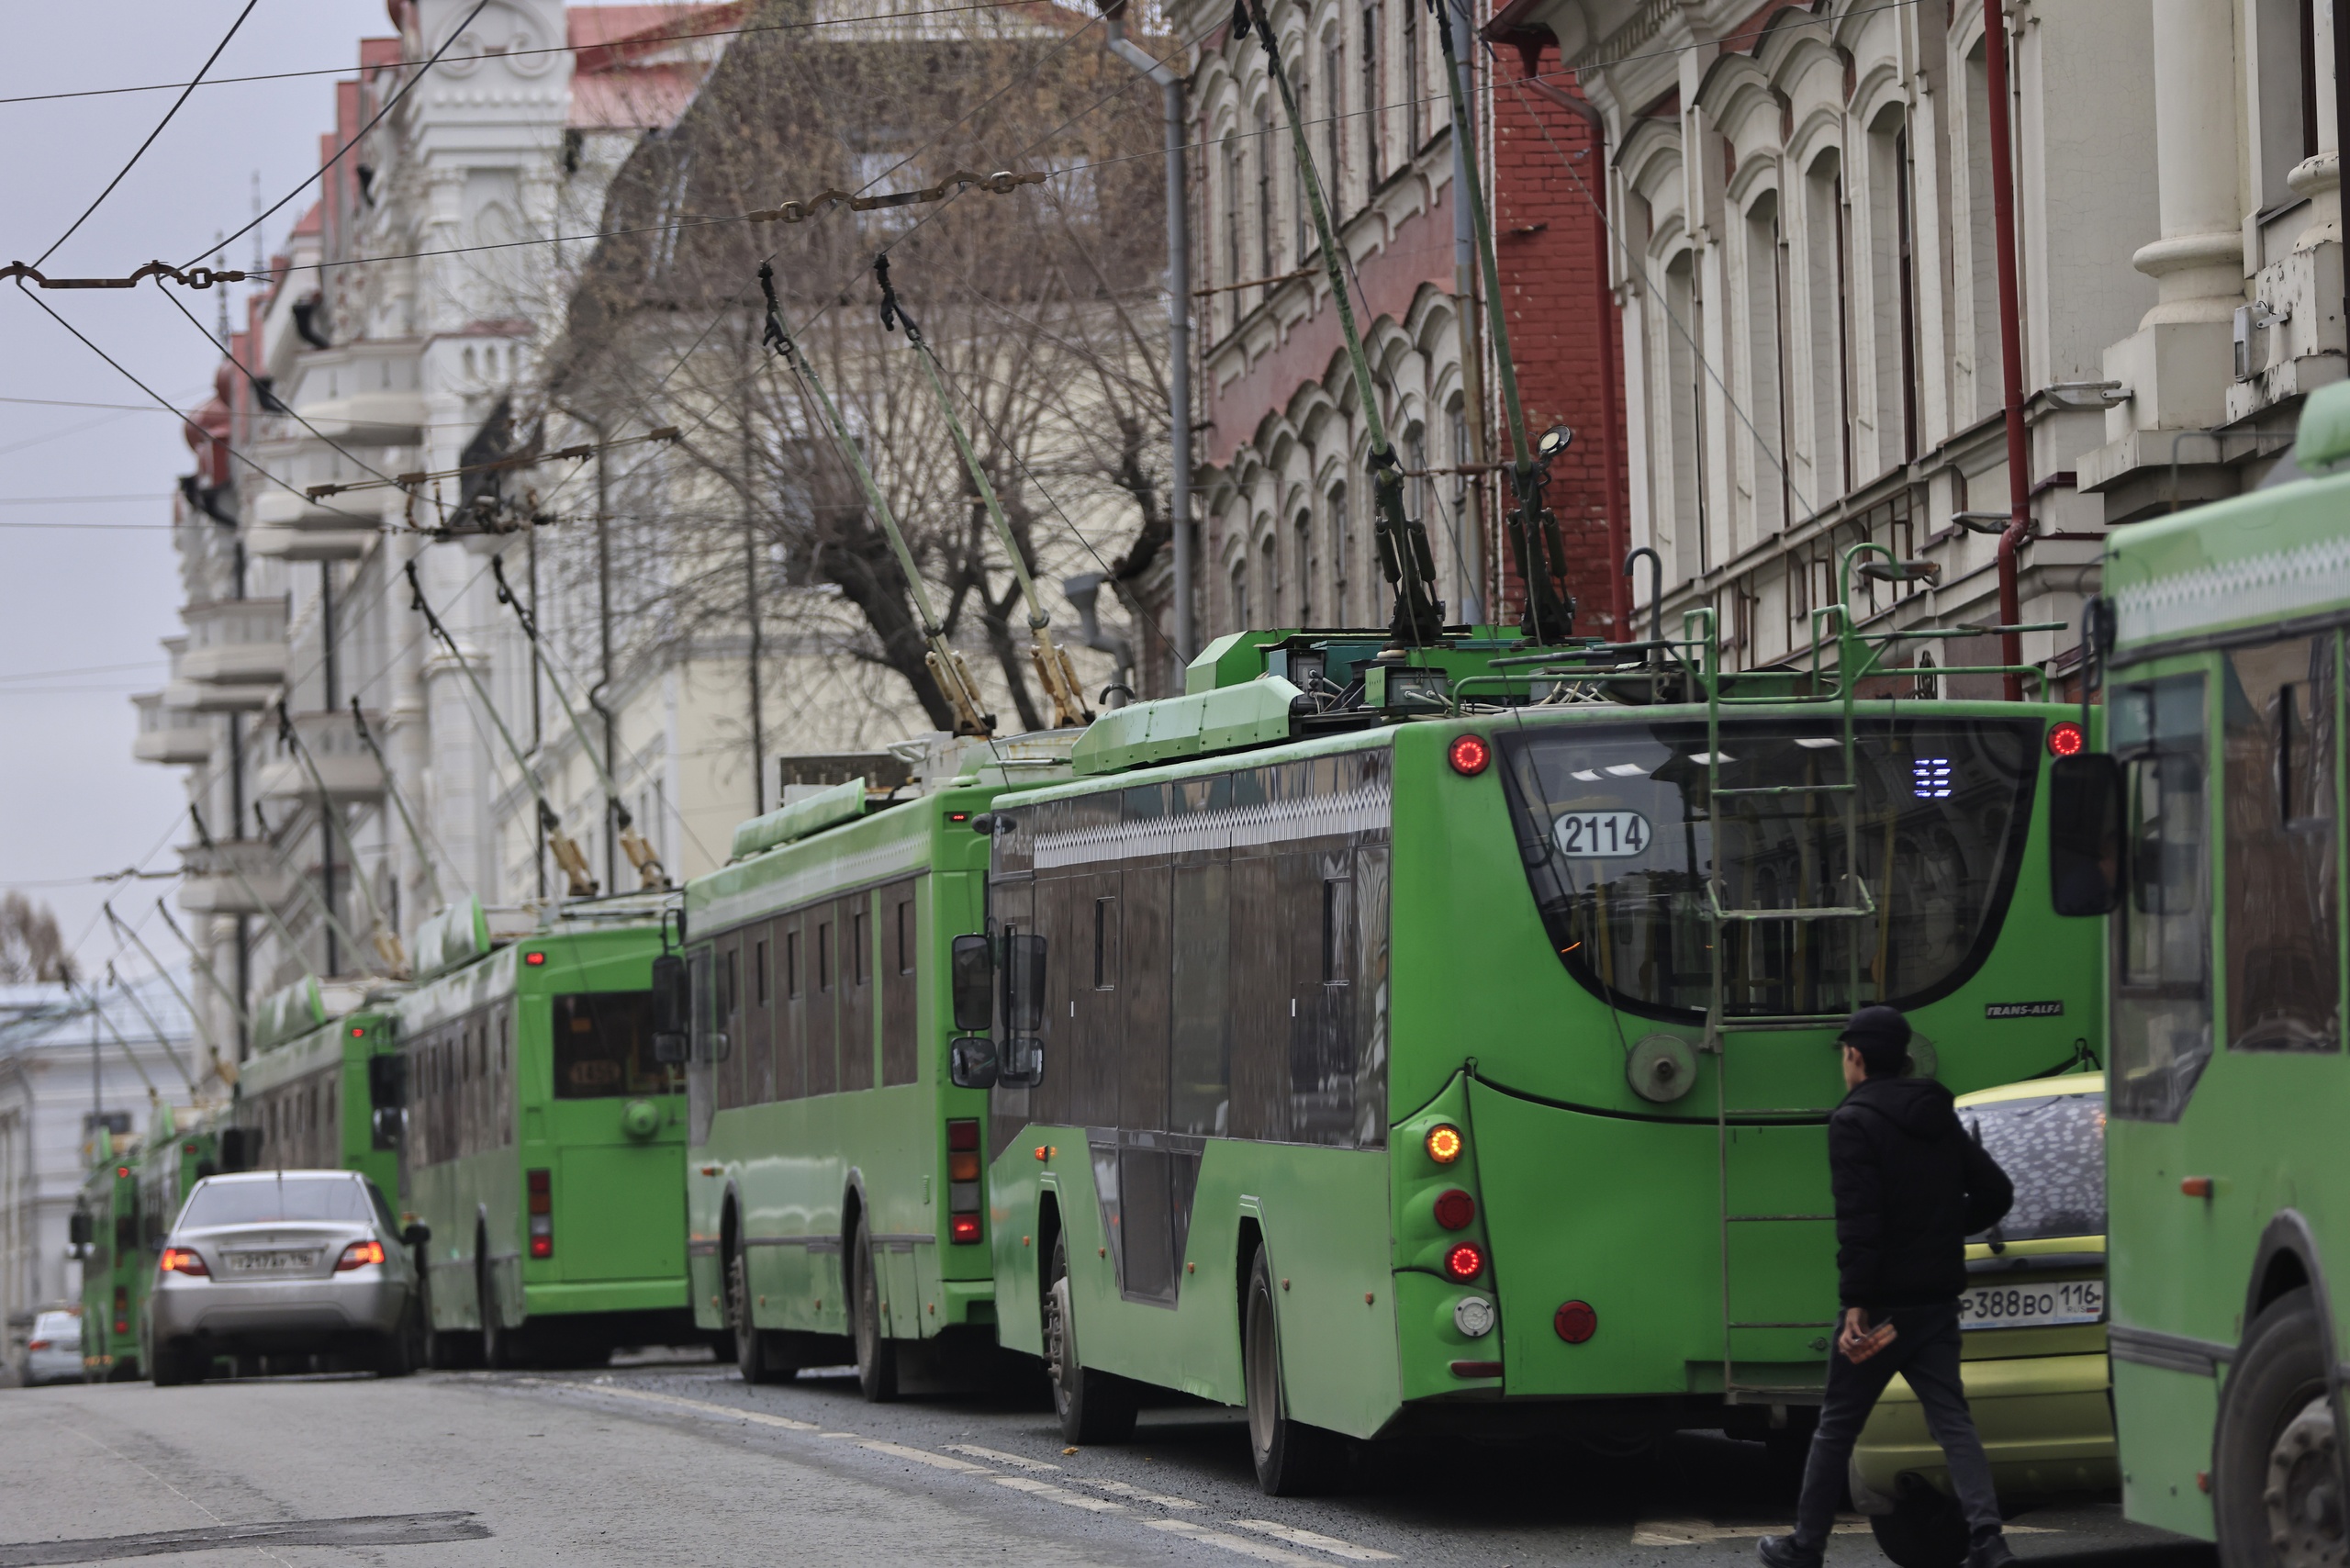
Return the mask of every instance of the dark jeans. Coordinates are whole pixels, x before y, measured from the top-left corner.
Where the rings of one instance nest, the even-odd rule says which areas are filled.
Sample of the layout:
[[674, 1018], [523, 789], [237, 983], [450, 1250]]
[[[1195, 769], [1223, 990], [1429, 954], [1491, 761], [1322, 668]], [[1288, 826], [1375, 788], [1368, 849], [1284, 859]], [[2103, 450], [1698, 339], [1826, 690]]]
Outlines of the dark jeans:
[[1890, 1320], [1897, 1330], [1891, 1345], [1857, 1365], [1831, 1348], [1823, 1408], [1807, 1460], [1794, 1538], [1798, 1548], [1812, 1553], [1825, 1549], [1854, 1444], [1880, 1394], [1897, 1372], [1904, 1376], [1919, 1399], [1929, 1431], [1944, 1452], [1953, 1489], [1976, 1541], [1999, 1531], [2000, 1517], [1988, 1464], [1964, 1398], [1960, 1375], [1961, 1336], [1956, 1304], [1896, 1308], [1872, 1317], [1873, 1326]]

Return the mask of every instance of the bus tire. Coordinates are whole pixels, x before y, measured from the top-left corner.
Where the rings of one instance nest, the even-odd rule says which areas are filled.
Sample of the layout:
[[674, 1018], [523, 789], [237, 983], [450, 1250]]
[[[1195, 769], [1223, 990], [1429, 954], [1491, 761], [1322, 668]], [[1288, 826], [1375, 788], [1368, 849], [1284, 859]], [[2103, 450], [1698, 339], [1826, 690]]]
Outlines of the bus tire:
[[[420, 1249], [418, 1260], [420, 1314], [421, 1317], [425, 1364], [435, 1371], [463, 1370], [471, 1363], [471, 1352], [478, 1348], [478, 1338], [437, 1327], [434, 1315], [431, 1275], [427, 1260]], [[269, 1370], [264, 1362], [263, 1373]]]
[[509, 1370], [520, 1364], [518, 1334], [501, 1322], [496, 1295], [494, 1273], [485, 1238], [476, 1247], [476, 1281], [480, 1332], [481, 1362], [488, 1370]]
[[1954, 1499], [1913, 1473], [1904, 1473], [1897, 1483], [1892, 1511], [1870, 1517], [1871, 1530], [1881, 1551], [1899, 1568], [1964, 1568], [1971, 1544], [1970, 1531], [1963, 1511]]
[[1052, 1278], [1045, 1304], [1044, 1343], [1055, 1408], [1065, 1441], [1072, 1444], [1117, 1443], [1130, 1439], [1138, 1413], [1135, 1388], [1126, 1379], [1083, 1366], [1074, 1327], [1065, 1236], [1056, 1236], [1051, 1266]]
[[2337, 1439], [2328, 1394], [2324, 1334], [2311, 1290], [2302, 1286], [2277, 1298], [2255, 1318], [2223, 1389], [2214, 1445], [2213, 1505], [2220, 1556], [2232, 1568], [2265, 1568], [2277, 1564], [2343, 1561], [2344, 1544], [2342, 1501], [2338, 1495]]
[[1285, 1381], [1270, 1269], [1266, 1252], [1260, 1248], [1253, 1254], [1246, 1302], [1243, 1338], [1244, 1388], [1252, 1457], [1261, 1490], [1270, 1496], [1296, 1496], [1325, 1491], [1333, 1484], [1340, 1466], [1342, 1439], [1336, 1434], [1292, 1418], [1286, 1412]]
[[193, 1381], [188, 1369], [192, 1359], [174, 1346], [159, 1346], [153, 1354], [149, 1371], [151, 1385], [159, 1388], [183, 1385]]
[[853, 1276], [850, 1283], [853, 1335], [859, 1386], [865, 1399], [872, 1403], [890, 1403], [898, 1397], [898, 1367], [895, 1343], [882, 1334], [878, 1281], [873, 1264], [869, 1228], [861, 1214], [856, 1227], [848, 1261]]
[[747, 1281], [747, 1257], [738, 1246], [728, 1262], [726, 1280], [728, 1319], [732, 1334], [728, 1346], [744, 1382], [754, 1384], [789, 1381], [796, 1376], [798, 1369], [783, 1334], [758, 1328], [752, 1317], [752, 1300]]

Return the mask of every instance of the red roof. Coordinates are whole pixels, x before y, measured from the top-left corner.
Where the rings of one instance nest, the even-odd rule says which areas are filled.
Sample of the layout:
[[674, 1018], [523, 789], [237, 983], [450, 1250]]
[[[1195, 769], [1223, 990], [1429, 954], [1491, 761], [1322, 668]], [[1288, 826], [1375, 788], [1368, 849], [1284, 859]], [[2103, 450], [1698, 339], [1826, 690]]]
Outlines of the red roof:
[[[289, 238], [308, 234], [323, 233], [323, 220], [322, 203], [315, 201], [290, 232]], [[322, 156], [330, 155], [336, 144], [331, 139], [321, 137]]]
[[740, 26], [750, 11], [747, 0], [726, 0], [718, 4], [668, 4], [567, 6], [566, 12], [567, 42], [575, 51], [575, 75], [584, 75], [607, 71], [686, 38]]

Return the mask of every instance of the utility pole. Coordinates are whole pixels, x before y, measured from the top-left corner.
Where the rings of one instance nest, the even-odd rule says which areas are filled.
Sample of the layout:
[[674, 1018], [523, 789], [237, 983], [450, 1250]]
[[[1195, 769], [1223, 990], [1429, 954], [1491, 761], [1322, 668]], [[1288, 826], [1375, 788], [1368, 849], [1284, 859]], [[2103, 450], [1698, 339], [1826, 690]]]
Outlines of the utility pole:
[[1113, 0], [1104, 18], [1111, 50], [1161, 88], [1165, 166], [1171, 454], [1169, 504], [1174, 607], [1174, 689], [1182, 689], [1184, 667], [1196, 651], [1193, 614], [1193, 572], [1191, 503], [1192, 459], [1190, 324], [1190, 266], [1184, 86], [1182, 76], [1125, 37], [1123, 26], [1125, 0]]
[[[1480, 177], [1472, 160], [1468, 127], [1455, 123], [1451, 130], [1456, 326], [1459, 339], [1464, 412], [1470, 452], [1454, 455], [1456, 463], [1464, 460], [1477, 471], [1465, 476], [1464, 492], [1473, 499], [1461, 520], [1471, 533], [1471, 581], [1462, 584], [1461, 620], [1472, 623], [1480, 621], [1487, 580], [1484, 533], [1485, 494], [1483, 474], [1487, 461], [1483, 365], [1478, 315], [1478, 256], [1473, 213], [1467, 196], [1469, 181]], [[1475, 113], [1474, 42], [1465, 7], [1441, 6], [1445, 23], [1452, 29], [1460, 87], [1458, 98]]]

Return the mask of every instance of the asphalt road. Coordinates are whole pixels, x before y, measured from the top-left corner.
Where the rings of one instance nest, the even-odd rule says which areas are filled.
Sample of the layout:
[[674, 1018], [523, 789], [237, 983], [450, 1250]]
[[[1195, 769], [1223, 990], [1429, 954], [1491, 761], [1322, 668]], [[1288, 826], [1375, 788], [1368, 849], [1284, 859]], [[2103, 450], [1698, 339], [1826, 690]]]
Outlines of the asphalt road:
[[[1760, 1446], [1688, 1433], [1654, 1458], [1606, 1462], [1564, 1448], [1426, 1447], [1363, 1460], [1341, 1494], [1310, 1500], [1269, 1500], [1255, 1489], [1237, 1413], [1191, 1404], [1146, 1410], [1134, 1443], [1068, 1451], [1032, 1388], [864, 1404], [848, 1374], [807, 1373], [790, 1385], [753, 1388], [716, 1363], [663, 1361], [581, 1372], [427, 1374], [406, 1380], [282, 1377], [157, 1391], [142, 1383], [6, 1391], [0, 1404], [0, 1566], [145, 1560], [158, 1562], [414, 1565], [861, 1563], [1312, 1563], [1711, 1565], [1752, 1561], [1753, 1536], [1787, 1520], [1793, 1484]], [[2209, 1550], [2122, 1522], [2110, 1501], [2085, 1500], [2032, 1508], [2010, 1520], [2018, 1553], [2032, 1562], [2101, 1568], [2211, 1568]], [[1830, 1563], [1883, 1563], [1863, 1523], [1851, 1519], [1830, 1551]]]

